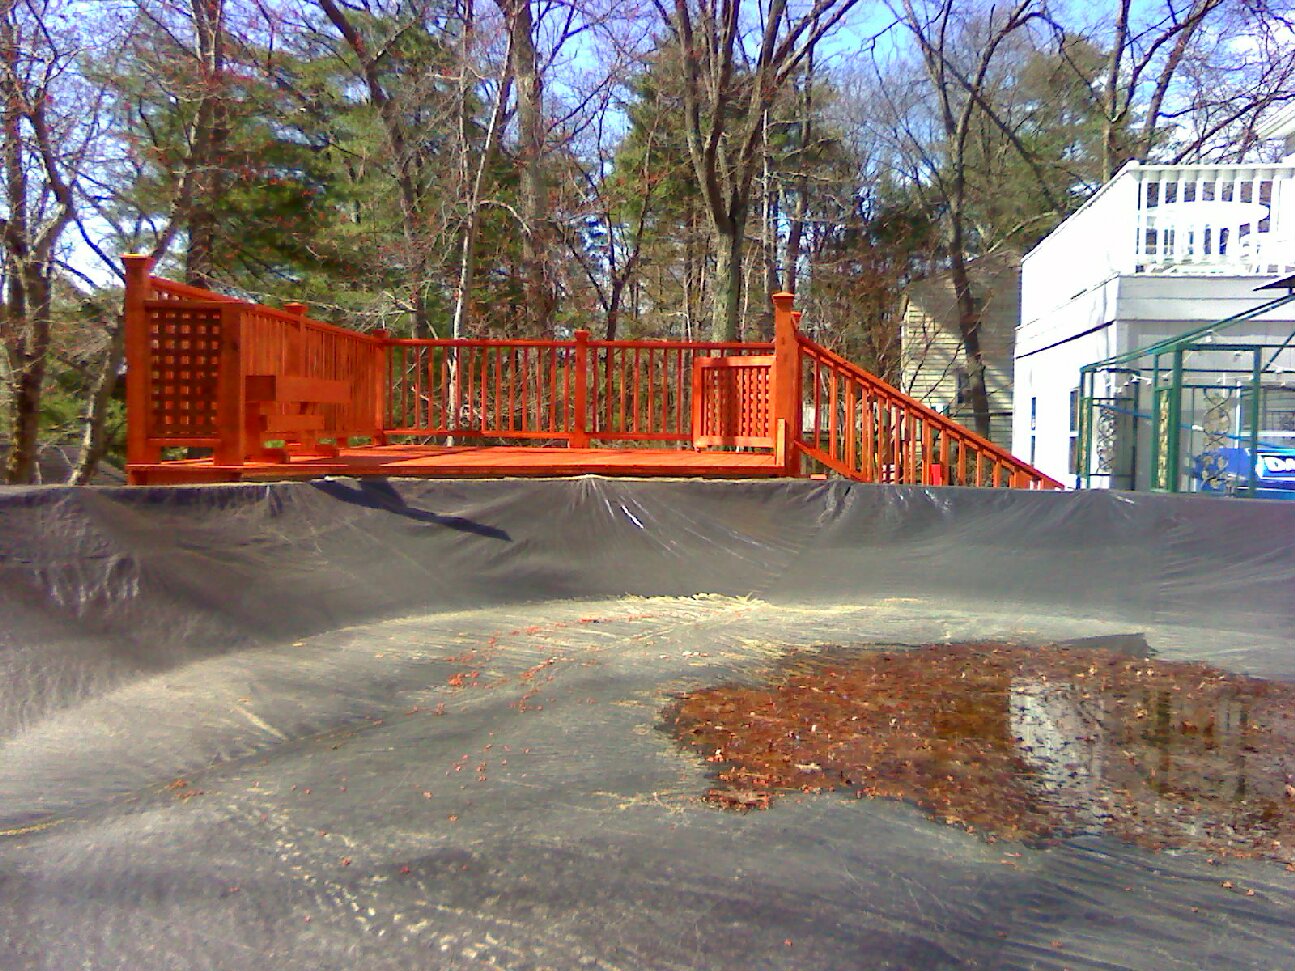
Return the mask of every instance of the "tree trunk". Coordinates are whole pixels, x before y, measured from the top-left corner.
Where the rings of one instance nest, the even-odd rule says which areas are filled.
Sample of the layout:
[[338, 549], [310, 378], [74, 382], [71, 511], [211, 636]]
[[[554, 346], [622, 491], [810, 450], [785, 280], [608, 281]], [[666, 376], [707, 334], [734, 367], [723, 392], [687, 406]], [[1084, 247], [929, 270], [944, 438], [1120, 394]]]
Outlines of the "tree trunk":
[[781, 220], [778, 194], [771, 184], [766, 163], [763, 224], [762, 229], [764, 284], [766, 298], [764, 302], [765, 308], [760, 314], [758, 320], [758, 339], [762, 341], [772, 341], [774, 336], [774, 323], [771, 296], [780, 289], [778, 271], [778, 226]]
[[5, 76], [3, 116], [3, 146], [7, 211], [4, 223], [4, 274], [6, 278], [3, 313], [3, 337], [10, 364], [11, 409], [8, 432], [10, 448], [5, 470], [5, 481], [21, 485], [34, 481], [38, 435], [40, 399], [44, 375], [45, 353], [49, 344], [48, 319], [42, 320], [35, 311], [39, 303], [38, 294], [30, 288], [32, 274], [26, 155], [24, 148], [22, 94], [17, 88], [19, 73], [19, 49], [9, 17], [13, 12], [7, 8], [0, 13], [3, 19], [3, 50]]
[[17, 334], [10, 355], [13, 368], [12, 381], [12, 405], [8, 433], [10, 448], [6, 470], [6, 480], [14, 485], [36, 482], [41, 401], [50, 341], [51, 297], [45, 267], [24, 263], [18, 267], [9, 289], [9, 323]]
[[193, 148], [195, 175], [195, 183], [186, 223], [185, 280], [192, 285], [211, 288], [215, 281], [218, 211], [224, 192], [226, 178], [222, 166], [222, 158], [229, 139], [228, 109], [224, 98], [225, 50], [224, 0], [190, 0], [198, 52], [198, 70], [204, 88], [198, 108], [199, 118], [195, 128], [197, 140]]
[[[165, 255], [181, 232], [185, 237], [185, 280], [195, 286], [214, 287], [218, 210], [226, 179], [219, 171], [221, 158], [230, 136], [227, 104], [224, 100], [225, 26], [223, 0], [191, 0], [189, 9], [196, 40], [197, 109], [186, 133], [189, 150], [178, 172], [178, 182], [164, 223], [149, 255], [154, 263]], [[95, 379], [83, 418], [81, 449], [70, 482], [83, 485], [92, 481], [109, 445], [106, 424], [124, 358], [125, 330], [124, 317], [118, 317], [108, 325], [109, 344]], [[99, 254], [108, 263], [107, 254]]]
[[606, 339], [610, 341], [617, 339], [619, 319], [625, 286], [629, 278], [629, 273], [615, 276], [611, 282], [606, 311]]
[[9, 427], [10, 450], [6, 470], [6, 480], [12, 484], [35, 483], [39, 435], [39, 415], [45, 364], [42, 356], [19, 363], [14, 375], [12, 406]]
[[786, 263], [784, 271], [783, 288], [786, 292], [796, 293], [797, 287], [797, 279], [807, 206], [808, 182], [807, 178], [802, 177], [797, 192], [797, 202], [792, 216], [789, 221], [789, 228], [786, 249]]
[[80, 454], [70, 482], [75, 485], [85, 485], [90, 484], [107, 449], [106, 419], [110, 403], [117, 385], [117, 376], [124, 358], [125, 336], [124, 320], [114, 321], [110, 334], [110, 342], [93, 387], [85, 415]]
[[1110, 51], [1108, 55], [1105, 88], [1103, 93], [1102, 174], [1103, 183], [1111, 179], [1124, 160], [1119, 143], [1119, 135], [1124, 114], [1120, 105], [1120, 74], [1128, 41], [1128, 30], [1129, 16], [1132, 0], [1120, 0], [1120, 4]]
[[955, 241], [951, 249], [951, 277], [954, 285], [960, 335], [962, 339], [968, 379], [967, 397], [972, 410], [974, 431], [987, 439], [990, 434], [990, 409], [985, 377], [985, 369], [980, 338], [980, 314], [976, 304], [963, 250], [960, 231], [955, 229]]
[[716, 260], [712, 298], [712, 316], [711, 339], [717, 341], [735, 341], [737, 337], [741, 303], [743, 275], [743, 251], [745, 218], [732, 220], [729, 228], [714, 227], [714, 239], [716, 251]]
[[[783, 290], [796, 293], [797, 275], [800, 259], [800, 251], [808, 208], [809, 185], [808, 168], [802, 168], [796, 183], [796, 203], [789, 222]], [[797, 126], [798, 146], [803, 157], [807, 157], [808, 149], [813, 136], [813, 89], [815, 74], [815, 63], [814, 52], [811, 48], [806, 60], [806, 75], [804, 79], [800, 109], [802, 115]], [[802, 166], [808, 164], [802, 159]]]
[[464, 81], [460, 89], [459, 112], [460, 170], [465, 186], [467, 213], [460, 245], [459, 272], [451, 335], [455, 339], [465, 336], [470, 318], [476, 270], [476, 249], [481, 220], [481, 205], [487, 176], [500, 139], [513, 78], [511, 50], [499, 84], [483, 144], [475, 154], [475, 169], [471, 164], [474, 154], [471, 135], [475, 120], [469, 86], [466, 82], [475, 27], [473, 4], [467, 3], [464, 13], [464, 30], [461, 58]]
[[511, 0], [509, 15], [518, 118], [520, 211], [524, 223], [521, 243], [527, 329], [533, 337], [550, 333], [554, 299], [547, 275], [549, 247], [547, 186], [543, 170], [545, 139], [543, 111], [543, 80], [539, 69], [534, 41], [534, 24], [529, 0]]

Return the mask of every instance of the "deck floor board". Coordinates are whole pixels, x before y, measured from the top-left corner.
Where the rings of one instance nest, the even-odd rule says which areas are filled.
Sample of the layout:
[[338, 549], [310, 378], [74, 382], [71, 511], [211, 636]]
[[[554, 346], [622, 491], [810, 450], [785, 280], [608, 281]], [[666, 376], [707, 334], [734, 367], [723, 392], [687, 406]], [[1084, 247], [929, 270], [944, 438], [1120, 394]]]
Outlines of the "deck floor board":
[[341, 449], [337, 456], [291, 456], [287, 462], [250, 461], [240, 466], [218, 466], [210, 459], [181, 460], [129, 467], [137, 481], [160, 484], [169, 483], [306, 478], [326, 475], [446, 478], [479, 477], [551, 477], [579, 475], [745, 478], [778, 476], [783, 473], [771, 453], [742, 453], [660, 448], [586, 448], [499, 446], [456, 446], [388, 445]]

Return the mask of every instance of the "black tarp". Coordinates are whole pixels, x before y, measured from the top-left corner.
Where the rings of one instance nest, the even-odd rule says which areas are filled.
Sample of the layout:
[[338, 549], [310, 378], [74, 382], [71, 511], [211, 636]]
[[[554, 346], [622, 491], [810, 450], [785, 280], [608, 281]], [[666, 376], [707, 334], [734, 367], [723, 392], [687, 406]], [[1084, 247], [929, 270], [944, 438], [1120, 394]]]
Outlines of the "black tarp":
[[1278, 968], [1295, 966], [1295, 875], [1274, 864], [1139, 850], [1099, 836], [1011, 849], [935, 823], [904, 803], [804, 796], [743, 816], [704, 806], [705, 766], [676, 749], [659, 725], [671, 694], [745, 675], [789, 647], [818, 644], [912, 644], [993, 638], [1028, 643], [1139, 632], [1164, 659], [1195, 659], [1270, 678], [1295, 679], [1295, 504], [1118, 494], [870, 487], [840, 483], [581, 480], [388, 483], [384, 480], [177, 488], [0, 490], [0, 968], [1075, 968]]

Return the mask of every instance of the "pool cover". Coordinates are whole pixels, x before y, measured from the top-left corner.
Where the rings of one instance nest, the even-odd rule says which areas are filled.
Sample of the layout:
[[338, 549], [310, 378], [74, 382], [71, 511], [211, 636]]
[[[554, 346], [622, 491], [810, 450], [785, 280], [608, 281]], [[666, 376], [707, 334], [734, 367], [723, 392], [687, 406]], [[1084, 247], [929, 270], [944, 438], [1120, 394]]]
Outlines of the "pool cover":
[[354, 481], [174, 488], [0, 489], [0, 969], [422, 969], [1285, 968], [1295, 965], [1295, 873], [1278, 864], [1182, 850], [1153, 852], [1098, 834], [1033, 845], [987, 839], [934, 821], [906, 801], [791, 793], [764, 810], [736, 814], [705, 802], [711, 766], [670, 739], [662, 714], [682, 692], [752, 677], [793, 648], [1000, 641], [1026, 645], [1139, 634], [1160, 659], [1204, 661], [1235, 672], [1295, 681], [1295, 504], [1093, 492], [1075, 494], [861, 486], [839, 483], [581, 480], [436, 482]]

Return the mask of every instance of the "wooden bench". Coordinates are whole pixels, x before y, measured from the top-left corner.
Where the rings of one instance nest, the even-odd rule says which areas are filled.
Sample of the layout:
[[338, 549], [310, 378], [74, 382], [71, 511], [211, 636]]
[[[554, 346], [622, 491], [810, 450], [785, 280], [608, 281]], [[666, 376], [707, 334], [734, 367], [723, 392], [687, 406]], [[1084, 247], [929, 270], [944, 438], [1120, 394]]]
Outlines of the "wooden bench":
[[[247, 436], [257, 458], [283, 458], [294, 452], [316, 455], [336, 455], [339, 442], [333, 446], [322, 446], [317, 441], [318, 433], [325, 429], [325, 417], [320, 410], [321, 405], [350, 403], [351, 389], [348, 381], [281, 375], [248, 375], [245, 380], [245, 398], [247, 410]], [[266, 449], [263, 442], [275, 439], [283, 441], [285, 445], [280, 449]]]

